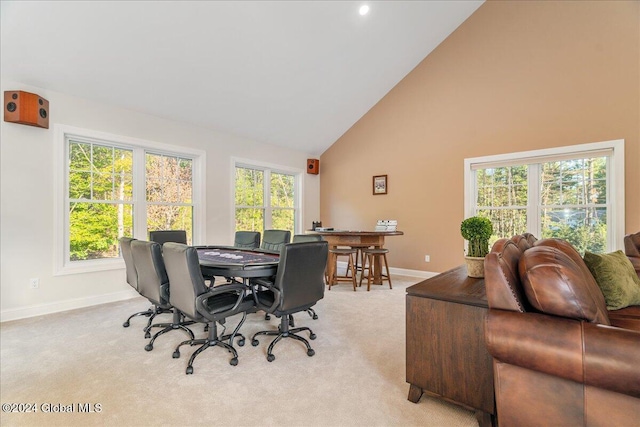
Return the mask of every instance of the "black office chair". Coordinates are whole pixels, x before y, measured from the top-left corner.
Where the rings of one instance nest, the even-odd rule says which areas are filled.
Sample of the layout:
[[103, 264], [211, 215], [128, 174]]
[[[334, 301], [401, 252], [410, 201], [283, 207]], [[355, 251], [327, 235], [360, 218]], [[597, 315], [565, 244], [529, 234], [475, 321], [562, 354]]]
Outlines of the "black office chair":
[[[292, 243], [297, 243], [312, 242], [323, 241], [322, 235], [316, 234], [297, 234], [293, 236]], [[310, 308], [306, 310], [310, 317], [311, 317], [315, 320], [318, 319], [317, 314], [313, 308]], [[290, 325], [293, 326], [293, 321]]]
[[[125, 263], [126, 273], [126, 280], [128, 284], [138, 292], [138, 277], [133, 260], [131, 249], [131, 242], [137, 239], [126, 237], [121, 237], [119, 240], [121, 253]], [[147, 332], [151, 325], [156, 315], [163, 313], [170, 312], [155, 305], [153, 305], [145, 311], [138, 312], [131, 315], [123, 324], [125, 328], [130, 326], [130, 322], [133, 317], [142, 316], [148, 317], [149, 319], [143, 331]]]
[[262, 237], [262, 242], [260, 248], [266, 251], [274, 252], [275, 253], [279, 253], [283, 245], [289, 243], [290, 241], [291, 232], [287, 230], [265, 230]]
[[171, 323], [165, 323], [153, 324], [147, 331], [145, 337], [149, 338], [151, 328], [158, 327], [162, 327], [163, 329], [155, 333], [149, 342], [144, 349], [150, 352], [153, 348], [153, 344], [158, 337], [170, 331], [179, 329], [185, 332], [193, 339], [195, 334], [186, 326], [195, 322], [182, 322], [183, 316], [181, 312], [170, 304], [169, 300], [170, 286], [162, 256], [161, 247], [157, 242], [150, 242], [137, 240], [130, 243], [134, 263], [138, 276], [138, 286], [139, 292], [156, 306], [166, 310], [171, 310], [173, 314], [173, 318]]
[[[209, 324], [209, 336], [204, 339], [193, 339], [184, 341], [177, 346], [173, 354], [173, 358], [180, 358], [179, 348], [183, 345], [202, 345], [191, 355], [185, 374], [192, 374], [194, 360], [201, 352], [210, 347], [219, 346], [227, 349], [233, 356], [229, 363], [235, 366], [238, 362], [238, 355], [233, 345], [234, 337], [239, 337], [238, 345], [242, 346], [245, 338], [238, 332], [245, 320], [247, 312], [255, 312], [255, 306], [251, 293], [247, 293], [247, 287], [242, 284], [236, 283], [224, 284], [210, 288], [206, 287], [200, 268], [196, 248], [176, 243], [166, 243], [163, 247], [163, 255], [171, 286], [170, 303], [194, 321]], [[229, 343], [223, 342], [225, 337], [218, 337], [217, 330], [217, 323], [224, 325], [226, 318], [241, 313], [242, 319], [229, 337]]]
[[323, 241], [323, 239], [321, 235], [317, 234], [297, 234], [293, 236], [292, 243], [314, 242], [319, 241]]
[[312, 356], [316, 353], [310, 346], [306, 339], [295, 334], [304, 330], [309, 331], [309, 338], [313, 340], [316, 336], [311, 329], [304, 327], [290, 328], [290, 318], [292, 314], [306, 310], [316, 304], [324, 295], [324, 275], [328, 254], [328, 242], [317, 242], [295, 243], [285, 244], [281, 252], [276, 278], [273, 283], [266, 281], [259, 284], [265, 289], [261, 290], [256, 285], [253, 289], [256, 300], [256, 307], [281, 318], [280, 326], [277, 331], [260, 331], [253, 335], [252, 346], [257, 346], [260, 342], [255, 338], [259, 335], [275, 335], [276, 337], [269, 346], [267, 352], [267, 360], [271, 363], [275, 358], [272, 351], [276, 343], [283, 338], [293, 338], [305, 344], [308, 356]]
[[185, 230], [157, 230], [155, 231], [149, 231], [149, 237], [150, 241], [160, 243], [158, 244], [162, 245], [167, 242], [173, 242], [187, 244], [187, 235]]
[[234, 247], [244, 249], [252, 249], [259, 248], [261, 239], [260, 232], [246, 231], [236, 231], [235, 234]]

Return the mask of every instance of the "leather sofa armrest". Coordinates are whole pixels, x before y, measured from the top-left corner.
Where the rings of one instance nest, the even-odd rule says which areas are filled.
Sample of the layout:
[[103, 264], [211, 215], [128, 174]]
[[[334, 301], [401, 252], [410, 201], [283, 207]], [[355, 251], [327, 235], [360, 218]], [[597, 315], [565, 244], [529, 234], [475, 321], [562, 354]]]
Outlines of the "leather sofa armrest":
[[640, 277], [640, 257], [635, 256], [631, 256], [627, 255], [628, 260], [629, 259], [633, 266], [638, 276]]
[[485, 340], [489, 353], [498, 361], [597, 387], [633, 396], [640, 398], [640, 332], [536, 313], [521, 313], [490, 309], [485, 319]]

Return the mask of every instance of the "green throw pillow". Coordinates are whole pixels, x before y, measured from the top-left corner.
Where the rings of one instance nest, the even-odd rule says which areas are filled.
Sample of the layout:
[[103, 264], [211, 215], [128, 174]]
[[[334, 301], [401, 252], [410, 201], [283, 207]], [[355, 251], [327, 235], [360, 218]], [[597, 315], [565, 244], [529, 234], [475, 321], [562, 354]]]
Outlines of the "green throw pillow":
[[615, 310], [634, 305], [640, 305], [640, 281], [631, 262], [622, 251], [619, 250], [608, 254], [595, 254], [587, 251], [584, 256], [584, 261], [594, 277], [604, 296], [608, 310]]

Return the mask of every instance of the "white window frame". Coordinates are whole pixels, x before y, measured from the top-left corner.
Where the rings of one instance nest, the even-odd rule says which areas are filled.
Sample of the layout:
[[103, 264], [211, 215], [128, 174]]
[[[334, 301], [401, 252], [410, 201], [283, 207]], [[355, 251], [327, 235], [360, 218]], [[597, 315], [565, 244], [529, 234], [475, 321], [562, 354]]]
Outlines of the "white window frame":
[[[607, 200], [609, 206], [607, 220], [607, 249], [611, 251], [623, 248], [623, 239], [625, 232], [625, 184], [624, 161], [624, 139], [614, 140], [543, 149], [464, 159], [464, 212], [465, 218], [475, 215], [476, 193], [476, 170], [485, 168], [546, 162], [578, 158], [607, 156]], [[539, 198], [539, 172], [537, 167], [528, 167], [528, 184], [527, 230], [537, 237], [541, 235], [540, 225]]]
[[[252, 160], [248, 159], [231, 157], [231, 196], [230, 200], [231, 212], [231, 241], [234, 241], [235, 231], [235, 215], [236, 211], [235, 196], [235, 172], [237, 167], [260, 170], [264, 172], [264, 183], [270, 182], [270, 173], [280, 173], [294, 176], [294, 190], [295, 194], [294, 201], [294, 234], [298, 234], [302, 233], [303, 204], [303, 176], [304, 170], [299, 168], [295, 168]], [[265, 210], [264, 217], [264, 230], [271, 228], [271, 217], [270, 188], [266, 184], [263, 189], [263, 202]]]
[[56, 124], [54, 128], [54, 179], [53, 183], [54, 205], [54, 237], [53, 242], [54, 276], [120, 269], [124, 268], [123, 258], [71, 261], [69, 252], [68, 175], [68, 139], [91, 142], [133, 150], [133, 160], [134, 164], [133, 179], [135, 184], [132, 203], [134, 207], [134, 238], [148, 240], [148, 234], [146, 220], [145, 156], [146, 152], [188, 158], [193, 160], [193, 231], [192, 240], [194, 245], [203, 241], [206, 234], [206, 223], [205, 219], [206, 205], [205, 185], [206, 179], [206, 153], [200, 150], [86, 129], [64, 125]]

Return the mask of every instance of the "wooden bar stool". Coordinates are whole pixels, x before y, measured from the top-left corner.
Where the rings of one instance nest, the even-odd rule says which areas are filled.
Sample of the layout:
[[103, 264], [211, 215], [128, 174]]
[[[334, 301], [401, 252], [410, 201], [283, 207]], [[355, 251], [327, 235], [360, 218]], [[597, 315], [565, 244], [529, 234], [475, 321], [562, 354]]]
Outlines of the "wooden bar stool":
[[[347, 248], [333, 248], [328, 250], [334, 256], [335, 262], [333, 266], [333, 275], [330, 277], [328, 282], [330, 291], [331, 286], [339, 282], [352, 282], [353, 290], [356, 291], [356, 273], [355, 269], [354, 258], [357, 252], [355, 249]], [[340, 276], [338, 273], [338, 268], [337, 263], [340, 256], [346, 256], [348, 259], [347, 268], [344, 276]]]
[[[379, 266], [380, 270], [379, 274], [381, 283], [386, 279], [389, 284], [391, 290], [392, 288], [392, 284], [390, 276], [386, 253], [390, 253], [388, 249], [380, 248], [368, 249], [370, 248], [363, 248], [362, 251], [362, 273], [359, 284], [361, 286], [366, 270], [367, 284], [367, 291], [370, 291], [370, 287], [376, 273], [374, 265]], [[384, 266], [386, 270], [386, 275], [382, 270], [382, 259], [384, 262]]]

